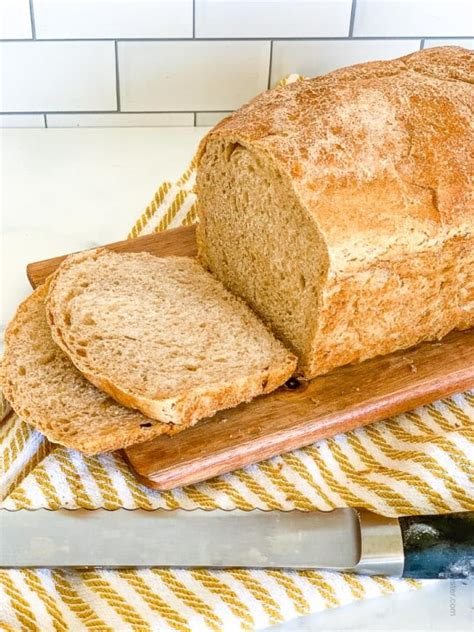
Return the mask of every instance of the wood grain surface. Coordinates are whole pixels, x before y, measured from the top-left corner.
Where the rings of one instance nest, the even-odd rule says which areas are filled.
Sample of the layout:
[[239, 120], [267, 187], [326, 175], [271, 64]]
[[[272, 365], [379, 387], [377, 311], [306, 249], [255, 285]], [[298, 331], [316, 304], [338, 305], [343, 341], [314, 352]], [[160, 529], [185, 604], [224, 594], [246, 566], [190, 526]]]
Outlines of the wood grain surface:
[[[120, 241], [103, 246], [117, 252], [147, 252], [159, 256], [175, 255], [182, 256], [196, 256], [197, 252], [195, 233], [196, 233], [195, 225], [181, 227], [128, 240]], [[49, 275], [54, 272], [67, 255], [57, 257], [28, 264], [26, 269], [28, 278], [32, 287], [36, 288], [38, 285], [42, 284]]]
[[[271, 394], [218, 414], [172, 437], [163, 436], [151, 441], [133, 446], [123, 452], [132, 470], [145, 485], [164, 490], [205, 480], [211, 477], [309, 444], [316, 440], [332, 436], [405, 411], [447, 395], [474, 387], [474, 329], [463, 332], [453, 332], [441, 341], [421, 344], [414, 348], [372, 359], [360, 364], [342, 367], [309, 382], [292, 382]], [[146, 251], [158, 255], [181, 255], [196, 256], [195, 227], [185, 227], [109, 245], [112, 250], [133, 252]], [[29, 265], [26, 272], [34, 288], [56, 269], [63, 256]]]
[[144, 484], [163, 490], [204, 480], [211, 477], [309, 444], [318, 439], [329, 437], [410, 409], [458, 391], [474, 387], [474, 330], [450, 333], [441, 343], [424, 343], [415, 348], [376, 358], [357, 365], [349, 365], [300, 385], [294, 390], [284, 387], [273, 393], [233, 409], [217, 413], [214, 417], [171, 437], [163, 436], [149, 442], [130, 447], [124, 452], [128, 463]]

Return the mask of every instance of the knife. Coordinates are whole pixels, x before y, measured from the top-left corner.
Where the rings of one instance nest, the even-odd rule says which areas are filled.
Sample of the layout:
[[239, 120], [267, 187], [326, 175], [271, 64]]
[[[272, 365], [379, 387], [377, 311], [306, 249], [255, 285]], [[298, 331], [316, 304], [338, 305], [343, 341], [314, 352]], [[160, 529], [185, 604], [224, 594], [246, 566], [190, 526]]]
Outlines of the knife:
[[211, 567], [215, 568], [236, 567], [261, 568], [317, 569], [420, 578], [437, 578], [474, 577], [474, 511], [440, 516], [421, 516], [396, 519], [384, 517], [362, 510], [343, 508], [328, 512], [212, 510], [103, 510], [0, 510], [0, 568], [27, 567]]

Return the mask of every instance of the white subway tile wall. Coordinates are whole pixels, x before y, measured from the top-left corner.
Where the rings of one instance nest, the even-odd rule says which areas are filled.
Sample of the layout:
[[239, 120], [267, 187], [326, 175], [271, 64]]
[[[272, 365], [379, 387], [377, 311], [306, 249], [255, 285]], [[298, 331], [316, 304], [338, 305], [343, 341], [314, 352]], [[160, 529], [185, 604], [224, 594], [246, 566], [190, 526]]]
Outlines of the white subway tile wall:
[[0, 0], [0, 39], [20, 39], [32, 37], [32, 27], [30, 11], [29, 0]]
[[126, 111], [141, 111], [224, 110], [235, 109], [267, 87], [271, 44], [267, 41], [248, 41], [203, 41], [119, 42], [118, 47], [118, 57], [120, 73], [121, 110]]
[[458, 45], [473, 49], [474, 0], [67, 0], [0, 0], [0, 127], [209, 126], [289, 73], [295, 72], [310, 76], [320, 75], [339, 67], [375, 59], [387, 59], [432, 46]]
[[10, 115], [4, 114], [0, 114], [0, 128], [32, 128], [45, 127], [45, 114], [16, 114]]
[[420, 48], [419, 40], [345, 40], [331, 41], [331, 46], [327, 46], [327, 41], [314, 41], [310, 40], [298, 41], [291, 40], [281, 41], [275, 41], [273, 45], [272, 73], [271, 80], [272, 85], [282, 77], [294, 72], [306, 76], [313, 76], [325, 74], [340, 67], [351, 65], [366, 61], [385, 59], [390, 59], [414, 52]]
[[226, 116], [231, 114], [231, 110], [226, 112], [197, 112], [196, 117], [195, 125], [198, 127], [206, 127], [213, 126], [216, 124]]
[[214, 38], [263, 37], [346, 37], [349, 30], [352, 0], [294, 0], [290, 3], [286, 0], [201, 0], [196, 3], [195, 30], [197, 37]]
[[398, 36], [402, 34], [408, 36], [464, 36], [471, 35], [473, 26], [473, 16], [474, 6], [472, 0], [357, 0], [357, 9], [355, 17], [353, 36]]
[[120, 113], [114, 113], [106, 114], [102, 113], [94, 114], [46, 114], [47, 127], [56, 127], [60, 128], [69, 127], [155, 127], [160, 126], [164, 127], [177, 126], [194, 126], [194, 113], [171, 112], [173, 113], [140, 113], [136, 114]]
[[75, 41], [33, 41], [31, 42], [5, 42], [0, 44], [1, 73], [2, 85], [1, 97], [2, 111], [10, 112], [116, 110], [115, 56], [114, 43], [110, 41], [79, 42]]
[[37, 38], [111, 38], [193, 38], [193, 0], [61, 0], [35, 0], [34, 9]]
[[424, 48], [428, 48], [442, 46], [460, 46], [472, 50], [474, 49], [474, 38], [467, 38], [463, 39], [426, 39], [424, 42]]

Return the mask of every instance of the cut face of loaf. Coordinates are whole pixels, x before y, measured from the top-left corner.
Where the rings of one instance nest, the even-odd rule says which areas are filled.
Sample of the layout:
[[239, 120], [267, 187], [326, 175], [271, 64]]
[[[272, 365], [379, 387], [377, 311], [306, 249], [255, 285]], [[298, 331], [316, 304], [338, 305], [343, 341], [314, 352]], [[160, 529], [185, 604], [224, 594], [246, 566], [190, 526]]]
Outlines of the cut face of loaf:
[[5, 351], [2, 370], [2, 386], [6, 397], [16, 412], [26, 421], [48, 437], [53, 442], [91, 454], [114, 450], [145, 441], [165, 433], [172, 434], [176, 428], [145, 417], [137, 411], [123, 407], [87, 381], [58, 346], [53, 342], [46, 318], [44, 302], [47, 286], [42, 286], [23, 302], [6, 331], [5, 338]]
[[286, 343], [300, 358], [300, 365], [308, 363], [307, 341], [313, 336], [316, 328], [316, 306], [321, 285], [327, 272], [328, 260], [325, 245], [316, 228], [299, 204], [289, 184], [267, 157], [254, 149], [232, 141], [210, 140], [200, 169], [199, 180], [199, 204], [202, 225], [200, 229], [200, 254], [204, 262], [233, 293], [244, 298], [272, 328], [276, 336]]
[[53, 338], [77, 367], [91, 382], [123, 404], [139, 410], [153, 419], [182, 426], [191, 424], [222, 409], [229, 408], [275, 389], [286, 381], [296, 369], [296, 358], [282, 346], [241, 300], [234, 297], [194, 260], [184, 257], [159, 258], [145, 253], [118, 254], [103, 249], [70, 256], [53, 276], [46, 303]]
[[364, 64], [264, 93], [217, 125], [200, 144], [197, 184], [199, 224], [198, 239], [200, 261], [233, 292], [244, 299], [299, 358], [299, 372], [309, 378], [339, 366], [439, 338], [456, 328], [468, 328], [474, 324], [474, 211], [472, 199], [473, 139], [472, 119], [474, 54], [459, 48], [430, 49], [395, 61]]

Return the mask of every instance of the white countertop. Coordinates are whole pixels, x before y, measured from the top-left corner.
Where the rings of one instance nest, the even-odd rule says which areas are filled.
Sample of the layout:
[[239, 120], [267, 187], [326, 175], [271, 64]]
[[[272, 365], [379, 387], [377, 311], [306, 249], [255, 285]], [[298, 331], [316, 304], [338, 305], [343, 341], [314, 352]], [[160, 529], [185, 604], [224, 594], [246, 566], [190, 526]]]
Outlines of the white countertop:
[[[5, 129], [0, 133], [1, 189], [1, 308], [0, 325], [2, 332], [18, 303], [31, 291], [24, 271], [27, 263], [125, 238], [135, 220], [145, 208], [162, 180], [176, 180], [185, 168], [206, 128], [183, 128]], [[420, 592], [408, 593], [359, 602], [346, 607], [299, 619], [274, 629], [289, 631], [413, 631], [422, 632], [443, 631], [470, 632], [473, 628], [474, 582], [437, 582]]]
[[0, 137], [2, 231], [2, 305], [0, 323], [2, 331], [20, 300], [27, 295], [30, 288], [25, 275], [25, 265], [30, 262], [124, 239], [135, 221], [144, 210], [161, 182], [167, 179], [176, 180], [185, 168], [206, 128], [132, 128], [12, 129], [2, 130]]

